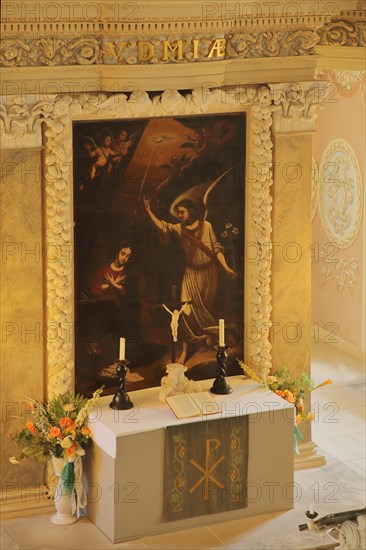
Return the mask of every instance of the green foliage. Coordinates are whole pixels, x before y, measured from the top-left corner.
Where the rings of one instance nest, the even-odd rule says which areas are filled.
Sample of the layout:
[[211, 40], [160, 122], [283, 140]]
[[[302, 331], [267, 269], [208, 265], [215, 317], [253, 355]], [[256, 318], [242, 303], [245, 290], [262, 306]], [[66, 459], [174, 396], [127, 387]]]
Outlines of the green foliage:
[[233, 461], [236, 466], [240, 466], [242, 464], [243, 460], [242, 453], [240, 452], [235, 455]]
[[56, 445], [54, 445], [49, 442], [45, 441], [40, 437], [36, 437], [31, 434], [28, 429], [23, 429], [12, 438], [17, 445], [21, 451], [20, 460], [26, 457], [30, 458], [39, 462], [47, 462], [55, 453], [56, 449]]
[[26, 428], [9, 435], [21, 452], [19, 458], [13, 457], [9, 459], [12, 463], [16, 464], [25, 457], [41, 462], [49, 461], [53, 456], [66, 459], [71, 462], [78, 456], [85, 454], [85, 449], [89, 447], [92, 441], [92, 435], [86, 424], [90, 408], [95, 405], [103, 389], [103, 387], [95, 391], [92, 398], [88, 399], [80, 395], [75, 395], [70, 391], [55, 397], [46, 402], [31, 400], [30, 405], [33, 422], [27, 422]]
[[239, 436], [243, 429], [243, 426], [241, 425], [236, 425], [238, 426], [234, 426], [232, 430], [233, 434], [237, 437], [239, 437]]
[[68, 391], [68, 392], [57, 397], [52, 400], [48, 403], [48, 408], [47, 415], [49, 419], [52, 424], [57, 424], [59, 421], [65, 414], [74, 420], [76, 420], [77, 415], [80, 410], [87, 405], [88, 399], [85, 397], [78, 394], [74, 395], [72, 391]]
[[180, 474], [181, 470], [181, 466], [175, 460], [172, 464], [172, 472], [175, 477]]
[[275, 373], [276, 380], [268, 384], [269, 389], [272, 391], [280, 390], [281, 391], [289, 390], [293, 394], [301, 394], [302, 397], [306, 393], [311, 392], [314, 388], [314, 383], [307, 374], [303, 372], [300, 378], [301, 379], [293, 378], [290, 374], [288, 367], [283, 367]]
[[180, 494], [176, 492], [172, 492], [171, 495], [171, 499], [170, 499], [172, 504], [178, 504], [180, 502], [181, 496]]

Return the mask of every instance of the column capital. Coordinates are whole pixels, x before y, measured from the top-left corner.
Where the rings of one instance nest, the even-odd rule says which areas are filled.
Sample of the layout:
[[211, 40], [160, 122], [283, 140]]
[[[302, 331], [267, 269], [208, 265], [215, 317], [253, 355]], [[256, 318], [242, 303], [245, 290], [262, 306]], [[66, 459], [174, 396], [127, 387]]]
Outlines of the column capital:
[[316, 115], [315, 110], [317, 106], [323, 104], [329, 92], [330, 82], [314, 81], [310, 82], [270, 84], [273, 109], [273, 129], [274, 133], [284, 133], [311, 132], [315, 130], [315, 123]]
[[[52, 114], [53, 107], [56, 96], [48, 100], [34, 102], [33, 96], [24, 97], [18, 96], [14, 96], [9, 103], [1, 103], [0, 120], [0, 149], [26, 149], [42, 147], [42, 130], [41, 126], [42, 122]], [[4, 98], [6, 96], [1, 96], [0, 100]]]

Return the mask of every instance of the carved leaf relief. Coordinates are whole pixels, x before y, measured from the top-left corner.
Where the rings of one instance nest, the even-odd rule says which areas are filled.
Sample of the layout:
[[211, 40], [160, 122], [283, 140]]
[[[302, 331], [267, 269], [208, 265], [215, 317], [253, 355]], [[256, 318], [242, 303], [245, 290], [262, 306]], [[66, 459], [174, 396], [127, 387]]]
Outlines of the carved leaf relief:
[[319, 204], [322, 224], [331, 242], [335, 243], [341, 248], [346, 248], [352, 244], [356, 238], [360, 227], [362, 210], [362, 183], [360, 170], [355, 153], [349, 143], [342, 139], [336, 139], [329, 143], [322, 157], [320, 169]]

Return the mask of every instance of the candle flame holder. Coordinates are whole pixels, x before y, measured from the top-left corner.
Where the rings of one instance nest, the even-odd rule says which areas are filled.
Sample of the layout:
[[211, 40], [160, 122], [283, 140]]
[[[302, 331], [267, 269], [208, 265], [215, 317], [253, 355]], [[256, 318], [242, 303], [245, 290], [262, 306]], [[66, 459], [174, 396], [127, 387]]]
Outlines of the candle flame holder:
[[126, 383], [127, 365], [131, 362], [125, 359], [126, 360], [119, 360], [115, 361], [117, 364], [116, 371], [118, 382], [119, 388], [115, 394], [110, 405], [111, 409], [122, 410], [126, 410], [132, 408], [134, 406], [126, 392]]
[[232, 393], [233, 390], [226, 380], [226, 370], [227, 352], [230, 348], [226, 346], [220, 346], [216, 348], [217, 352], [216, 356], [217, 360], [217, 367], [218, 369], [217, 376], [210, 391], [212, 393], [220, 395], [226, 395]]

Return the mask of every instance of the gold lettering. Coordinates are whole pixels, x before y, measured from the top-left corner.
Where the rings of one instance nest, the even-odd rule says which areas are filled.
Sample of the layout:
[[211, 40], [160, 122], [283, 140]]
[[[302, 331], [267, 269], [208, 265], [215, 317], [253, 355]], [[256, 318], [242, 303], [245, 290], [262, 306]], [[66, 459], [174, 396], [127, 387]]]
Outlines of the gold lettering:
[[225, 55], [225, 38], [221, 38], [215, 40], [208, 54], [208, 58], [215, 57], [221, 57]]
[[176, 59], [178, 60], [182, 60], [183, 58], [182, 45], [182, 40], [178, 40], [176, 41], [176, 45], [173, 47], [168, 40], [164, 40], [163, 43], [163, 55], [162, 60], [167, 62], [168, 58], [168, 50], [169, 50], [173, 53], [177, 51], [177, 54]]
[[193, 59], [197, 59], [199, 58], [198, 47], [199, 41], [198, 39], [194, 39], [192, 40], [193, 46]]
[[107, 47], [107, 51], [117, 60], [118, 60], [125, 49], [127, 45], [127, 42], [121, 42], [119, 47], [118, 54], [116, 51], [116, 44], [112, 42], [106, 42], [105, 45]]
[[153, 57], [155, 51], [155, 47], [154, 46], [151, 42], [145, 41], [139, 41], [138, 44], [138, 60], [143, 62], [148, 61]]

